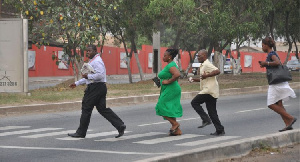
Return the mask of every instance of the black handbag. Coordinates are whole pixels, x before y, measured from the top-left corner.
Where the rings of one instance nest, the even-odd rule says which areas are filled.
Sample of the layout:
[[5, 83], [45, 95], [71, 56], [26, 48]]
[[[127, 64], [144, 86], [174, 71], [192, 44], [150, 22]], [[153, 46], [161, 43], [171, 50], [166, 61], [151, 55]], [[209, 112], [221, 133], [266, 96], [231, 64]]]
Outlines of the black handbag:
[[157, 77], [156, 77], [152, 79], [154, 81], [158, 88], [161, 86], [160, 83], [160, 79]]
[[292, 80], [292, 77], [289, 70], [288, 71], [288, 67], [286, 65], [282, 65], [282, 64], [276, 67], [272, 67], [268, 69], [267, 70], [267, 75], [268, 83], [269, 85], [273, 84], [277, 84], [283, 82]]

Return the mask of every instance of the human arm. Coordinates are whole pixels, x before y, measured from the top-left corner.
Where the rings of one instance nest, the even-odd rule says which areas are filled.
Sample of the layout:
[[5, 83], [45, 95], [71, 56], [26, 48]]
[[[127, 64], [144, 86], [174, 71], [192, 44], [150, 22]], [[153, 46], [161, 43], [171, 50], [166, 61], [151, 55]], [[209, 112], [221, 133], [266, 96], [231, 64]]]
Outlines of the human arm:
[[220, 74], [220, 73], [219, 69], [214, 70], [212, 72], [208, 73], [207, 74], [204, 70], [204, 72], [200, 77], [202, 80], [208, 78], [209, 77], [213, 77]]
[[100, 57], [97, 57], [96, 60], [95, 60], [89, 64], [93, 67], [93, 73], [88, 74], [84, 77], [87, 79], [92, 80], [97, 82], [102, 81], [100, 82], [105, 81], [106, 73], [106, 71], [104, 63]]
[[277, 66], [281, 64], [281, 63], [277, 56], [276, 55], [272, 55], [271, 59], [274, 60], [270, 62], [268, 61], [259, 61], [260, 66], [261, 68], [269, 66]]
[[171, 67], [170, 70], [169, 70], [172, 75], [172, 78], [171, 78], [167, 80], [163, 80], [162, 83], [163, 84], [169, 84], [175, 81], [180, 77], [180, 73], [178, 69], [175, 67]]

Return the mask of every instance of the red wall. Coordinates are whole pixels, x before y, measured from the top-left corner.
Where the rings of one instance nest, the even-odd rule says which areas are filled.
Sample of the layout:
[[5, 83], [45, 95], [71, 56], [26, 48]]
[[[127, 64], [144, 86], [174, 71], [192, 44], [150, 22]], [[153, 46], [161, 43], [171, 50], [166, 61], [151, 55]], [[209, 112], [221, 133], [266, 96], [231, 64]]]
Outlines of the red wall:
[[[73, 71], [71, 67], [65, 70], [63, 69], [58, 69], [56, 62], [52, 60], [52, 56], [53, 52], [57, 54], [58, 52], [63, 50], [63, 48], [46, 46], [45, 49], [43, 45], [40, 49], [33, 45], [31, 51], [36, 51], [35, 65], [35, 69], [29, 70], [29, 77], [52, 76], [73, 76]], [[106, 68], [107, 75], [119, 75], [124, 74], [122, 75], [128, 74], [127, 68], [120, 68], [120, 52], [125, 52], [123, 48], [103, 46], [103, 51], [102, 58], [105, 64]], [[265, 60], [267, 55], [266, 53], [241, 52], [241, 65], [243, 72], [264, 72], [265, 70], [264, 68], [260, 68], [258, 64], [258, 60]], [[152, 73], [152, 68], [148, 68], [148, 53], [153, 53], [153, 48], [149, 45], [143, 45], [141, 50], [138, 50], [138, 55], [141, 66], [144, 73]], [[190, 59], [188, 52], [184, 52], [180, 51], [181, 57], [182, 69], [185, 70], [188, 66]], [[139, 74], [138, 68], [136, 62], [135, 56], [133, 54], [130, 65], [132, 74]], [[244, 67], [244, 55], [252, 55], [252, 67]], [[168, 64], [162, 61], [163, 55], [167, 48], [165, 47], [161, 47], [160, 52], [160, 56], [162, 63], [162, 69]], [[286, 56], [286, 53], [282, 52], [277, 52], [283, 62]], [[236, 50], [232, 52], [233, 57], [237, 58]], [[295, 54], [291, 54], [291, 56], [295, 56]], [[98, 47], [98, 51], [101, 49]]]

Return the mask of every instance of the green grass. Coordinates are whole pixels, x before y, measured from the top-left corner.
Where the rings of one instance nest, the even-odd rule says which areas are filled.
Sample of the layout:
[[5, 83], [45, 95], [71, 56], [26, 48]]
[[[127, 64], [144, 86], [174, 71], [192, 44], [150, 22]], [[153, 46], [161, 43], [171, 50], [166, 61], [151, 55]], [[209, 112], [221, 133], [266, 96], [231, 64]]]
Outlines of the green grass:
[[[85, 86], [80, 86], [72, 89], [67, 86], [75, 81], [71, 79], [54, 87], [46, 88], [39, 89], [30, 91], [31, 96], [27, 96], [13, 93], [0, 93], [0, 106], [17, 105], [31, 104], [42, 103], [50, 103], [72, 101], [77, 101], [82, 99], [84, 92]], [[159, 94], [160, 89], [155, 86], [151, 80], [146, 80], [131, 84], [107, 84], [108, 90], [107, 98], [115, 97], [132, 96], [137, 96], [149, 94]], [[220, 89], [237, 88], [241, 88], [246, 87], [267, 85], [266, 73], [244, 73], [240, 75], [225, 74], [218, 76], [218, 80], [220, 85]], [[185, 79], [180, 79], [179, 83], [181, 86], [183, 92], [199, 91], [199, 82], [190, 83]], [[299, 72], [292, 72], [293, 78], [293, 82], [300, 82]]]

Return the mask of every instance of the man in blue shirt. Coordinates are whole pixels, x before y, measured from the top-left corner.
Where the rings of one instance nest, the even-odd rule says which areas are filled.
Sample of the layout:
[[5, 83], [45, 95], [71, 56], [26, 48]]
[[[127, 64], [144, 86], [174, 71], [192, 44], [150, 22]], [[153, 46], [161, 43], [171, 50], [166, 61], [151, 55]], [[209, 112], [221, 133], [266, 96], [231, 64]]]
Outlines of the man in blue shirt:
[[86, 134], [90, 121], [92, 111], [95, 105], [100, 114], [105, 118], [117, 129], [119, 133], [116, 138], [120, 137], [123, 135], [126, 128], [123, 121], [109, 108], [106, 108], [106, 96], [107, 92], [106, 81], [106, 69], [104, 63], [99, 54], [97, 54], [97, 49], [95, 45], [89, 45], [87, 51], [87, 56], [90, 60], [89, 61], [89, 65], [94, 69], [94, 73], [88, 74], [82, 74], [82, 78], [69, 86], [74, 89], [75, 87], [83, 84], [87, 85], [82, 102], [82, 111], [81, 115], [79, 128], [77, 129], [76, 133], [72, 134], [67, 134], [70, 136], [76, 138], [85, 138]]

